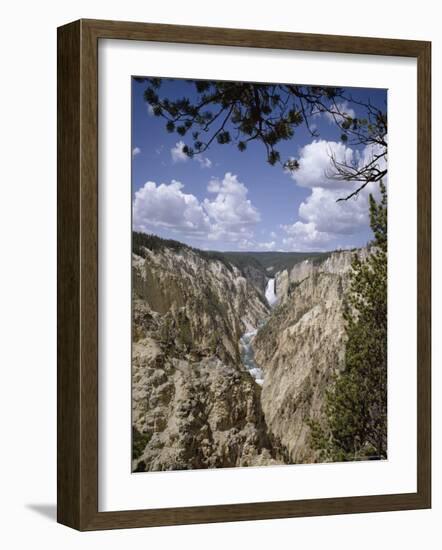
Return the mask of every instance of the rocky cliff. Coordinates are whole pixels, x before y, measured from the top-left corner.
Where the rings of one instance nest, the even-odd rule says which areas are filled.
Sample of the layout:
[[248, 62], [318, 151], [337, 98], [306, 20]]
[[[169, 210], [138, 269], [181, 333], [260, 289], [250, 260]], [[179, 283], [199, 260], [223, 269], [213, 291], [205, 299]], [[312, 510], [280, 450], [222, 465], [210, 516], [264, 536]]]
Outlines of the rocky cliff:
[[296, 264], [289, 270], [285, 269], [276, 274], [276, 293], [280, 302], [284, 302], [298, 283], [315, 274], [322, 273], [328, 273], [346, 276], [351, 268], [351, 264], [355, 253], [362, 259], [366, 259], [368, 252], [368, 248], [362, 248], [355, 251], [339, 251], [330, 253], [325, 259], [307, 259]]
[[[265, 325], [258, 333], [254, 341], [255, 358], [264, 374], [261, 402], [270, 436], [280, 440], [287, 453], [289, 463], [316, 462], [318, 455], [310, 446], [308, 420], [318, 417], [324, 403], [325, 391], [334, 376], [342, 368], [345, 351], [345, 332], [343, 315], [353, 252], [344, 251], [331, 254], [324, 262], [304, 261], [294, 266], [290, 272], [285, 270], [275, 278], [279, 304]], [[366, 257], [367, 251], [363, 249], [356, 252], [362, 257]]]
[[[133, 400], [133, 470], [140, 471], [247, 466], [289, 463], [315, 462], [319, 458], [310, 445], [309, 419], [318, 417], [323, 407], [326, 389], [343, 364], [346, 338], [343, 315], [353, 252], [336, 252], [320, 258], [307, 259], [277, 273], [275, 277], [278, 302], [272, 309], [266, 301], [262, 290], [269, 278], [255, 265], [238, 267], [218, 253], [205, 253], [172, 241], [172, 246], [147, 239], [148, 246], [137, 246], [132, 260], [133, 280]], [[245, 347], [242, 337], [246, 332], [249, 338]], [[358, 254], [365, 258], [367, 250], [359, 250]], [[259, 380], [252, 377], [254, 372], [260, 372]]]
[[260, 401], [261, 389], [242, 365], [239, 344], [241, 335], [268, 315], [268, 306], [256, 287], [233, 265], [205, 257], [186, 246], [176, 250], [165, 247], [156, 250], [141, 248], [133, 257], [133, 409], [133, 469], [137, 471], [256, 465], [276, 463], [269, 440]]

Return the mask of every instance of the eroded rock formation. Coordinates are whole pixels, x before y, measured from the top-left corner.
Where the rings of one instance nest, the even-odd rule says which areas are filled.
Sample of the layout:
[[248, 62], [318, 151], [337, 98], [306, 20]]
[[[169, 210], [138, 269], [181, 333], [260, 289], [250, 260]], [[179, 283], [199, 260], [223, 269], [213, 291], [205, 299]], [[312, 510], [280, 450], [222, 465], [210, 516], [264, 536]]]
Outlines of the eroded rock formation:
[[[319, 457], [310, 445], [310, 430], [307, 421], [318, 417], [324, 403], [325, 391], [331, 382], [334, 374], [342, 368], [344, 359], [346, 336], [343, 316], [352, 260], [355, 252], [343, 251], [333, 253], [323, 262], [304, 261], [294, 266], [290, 272], [285, 270], [277, 275], [276, 286], [280, 303], [265, 325], [258, 333], [254, 341], [255, 357], [264, 374], [264, 381], [261, 399], [269, 434], [280, 441], [292, 463], [315, 462]], [[365, 248], [357, 252], [361, 259], [368, 254]]]
[[[133, 470], [141, 471], [261, 465], [284, 463], [315, 462], [318, 458], [310, 444], [308, 419], [317, 417], [323, 407], [325, 392], [334, 374], [342, 367], [345, 350], [345, 332], [343, 314], [352, 256], [352, 252], [337, 252], [320, 261], [307, 260], [275, 275], [278, 304], [272, 309], [266, 301], [263, 293], [268, 276], [253, 269], [239, 269], [230, 263], [209, 257], [188, 247], [172, 248], [164, 246], [153, 250], [142, 248], [133, 255], [133, 400]], [[243, 333], [260, 327], [252, 343], [256, 365], [263, 373], [262, 387], [254, 380], [242, 361], [240, 340]], [[363, 250], [358, 252], [363, 257], [367, 252]]]
[[144, 256], [133, 255], [133, 435], [134, 444], [133, 469], [138, 471], [237, 466], [275, 463], [260, 402], [261, 389], [242, 365], [239, 346], [240, 335], [268, 315], [268, 306], [253, 284], [246, 279], [236, 267], [214, 260], [206, 260], [188, 248], [177, 251], [165, 248], [155, 252], [145, 249]]

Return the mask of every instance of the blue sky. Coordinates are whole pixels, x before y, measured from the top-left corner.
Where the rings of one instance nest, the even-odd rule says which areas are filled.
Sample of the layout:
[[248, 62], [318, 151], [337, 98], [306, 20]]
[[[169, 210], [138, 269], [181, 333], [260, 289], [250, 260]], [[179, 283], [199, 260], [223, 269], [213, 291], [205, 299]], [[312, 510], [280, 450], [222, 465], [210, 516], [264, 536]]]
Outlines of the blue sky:
[[[262, 250], [313, 251], [362, 246], [372, 237], [368, 222], [367, 190], [355, 200], [337, 203], [335, 199], [353, 188], [352, 184], [329, 180], [325, 174], [332, 152], [339, 159], [365, 153], [340, 143], [340, 130], [322, 113], [312, 121], [321, 136], [312, 139], [304, 124], [295, 129], [295, 136], [290, 140], [277, 145], [283, 159], [293, 156], [299, 159], [302, 168], [292, 174], [286, 172], [281, 165], [270, 166], [267, 162], [263, 143], [252, 141], [245, 152], [240, 152], [234, 144], [221, 145], [214, 143], [204, 154], [191, 159], [182, 153], [182, 144], [192, 144], [187, 138], [166, 132], [164, 118], [153, 116], [143, 96], [146, 84], [132, 79], [132, 179], [133, 225], [134, 229], [178, 240], [199, 248], [217, 250]], [[164, 80], [158, 94], [171, 98], [193, 95], [193, 85], [183, 80]], [[386, 90], [362, 89], [346, 89], [353, 97], [363, 101], [369, 99], [374, 105], [384, 107], [386, 100]], [[350, 116], [363, 115], [354, 104], [346, 104], [345, 109]]]

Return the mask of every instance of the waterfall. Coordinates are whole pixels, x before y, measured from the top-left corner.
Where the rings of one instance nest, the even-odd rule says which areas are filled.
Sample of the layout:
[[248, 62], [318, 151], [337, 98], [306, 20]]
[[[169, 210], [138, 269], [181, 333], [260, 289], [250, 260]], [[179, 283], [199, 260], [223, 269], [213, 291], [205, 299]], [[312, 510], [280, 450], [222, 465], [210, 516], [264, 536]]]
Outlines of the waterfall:
[[[261, 327], [266, 323], [267, 319], [262, 319], [258, 324], [258, 328], [249, 327], [249, 329], [244, 333], [240, 339], [240, 346], [243, 365], [259, 385], [263, 384], [264, 380], [262, 371], [255, 362], [252, 344], [254, 338]], [[268, 303], [271, 307], [275, 306], [278, 299], [275, 292], [275, 279], [272, 278], [268, 280], [265, 292], [265, 296]]]
[[270, 306], [274, 306], [278, 300], [277, 296], [275, 292], [275, 280], [276, 279], [272, 278], [268, 280], [265, 292], [265, 296]]

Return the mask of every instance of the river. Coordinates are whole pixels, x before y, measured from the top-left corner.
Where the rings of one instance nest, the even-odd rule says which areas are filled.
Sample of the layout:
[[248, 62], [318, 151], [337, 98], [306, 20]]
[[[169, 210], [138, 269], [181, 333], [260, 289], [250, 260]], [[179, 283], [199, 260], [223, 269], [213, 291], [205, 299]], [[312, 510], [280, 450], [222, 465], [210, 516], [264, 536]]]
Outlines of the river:
[[[244, 366], [259, 385], [262, 385], [264, 380], [262, 370], [255, 364], [254, 353], [252, 345], [253, 340], [259, 329], [266, 323], [267, 319], [263, 319], [258, 323], [258, 327], [247, 331], [242, 336], [240, 340], [242, 359]], [[265, 294], [266, 299], [270, 306], [273, 307], [277, 304], [277, 297], [275, 291], [275, 279], [271, 278], [267, 283]]]
[[254, 354], [252, 344], [252, 340], [256, 335], [259, 329], [252, 329], [241, 336], [240, 343], [242, 356], [242, 360], [245, 368], [249, 371], [250, 375], [254, 378], [257, 383], [261, 385], [263, 384], [263, 375], [262, 371], [256, 364], [254, 358]]

